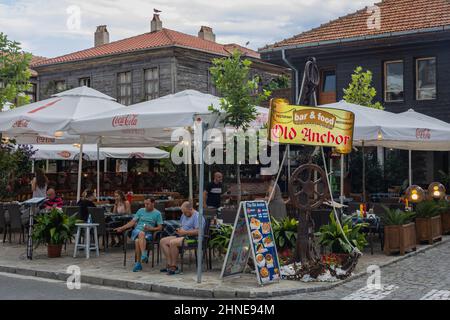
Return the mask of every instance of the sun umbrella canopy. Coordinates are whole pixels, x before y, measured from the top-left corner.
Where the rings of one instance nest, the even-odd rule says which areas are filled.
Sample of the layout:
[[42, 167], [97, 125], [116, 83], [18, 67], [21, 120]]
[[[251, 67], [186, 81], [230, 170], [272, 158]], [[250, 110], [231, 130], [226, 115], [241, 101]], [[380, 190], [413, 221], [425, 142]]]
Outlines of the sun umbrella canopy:
[[[107, 137], [116, 137], [118, 136], [136, 138], [141, 137], [152, 138], [161, 143], [169, 141], [172, 133], [175, 128], [186, 127], [192, 127], [195, 115], [206, 115], [203, 119], [214, 126], [218, 126], [217, 116], [209, 110], [209, 106], [213, 106], [218, 110], [220, 101], [218, 97], [193, 90], [186, 90], [181, 92], [145, 102], [126, 107], [126, 108], [103, 113], [77, 120], [71, 123], [70, 129], [70, 133], [86, 136], [92, 136], [99, 135]], [[259, 113], [254, 126], [266, 124], [268, 116], [268, 109], [262, 108], [257, 108]]]
[[17, 138], [21, 135], [36, 135], [41, 134], [45, 136], [63, 136], [66, 128], [72, 121], [84, 117], [89, 117], [106, 112], [123, 108], [124, 106], [116, 102], [114, 98], [108, 96], [88, 87], [80, 87], [53, 95], [51, 98], [7, 111], [0, 114], [0, 131], [12, 138]]
[[[148, 147], [146, 148], [100, 148], [100, 160], [104, 160], [105, 158], [128, 159], [132, 158], [147, 159], [162, 159], [167, 158], [171, 155], [163, 150], [152, 147]], [[32, 145], [33, 149], [35, 152], [32, 158], [36, 160], [77, 160], [79, 156], [80, 148], [73, 145]], [[83, 147], [83, 154], [85, 159], [93, 161], [97, 159], [97, 145], [85, 144]]]

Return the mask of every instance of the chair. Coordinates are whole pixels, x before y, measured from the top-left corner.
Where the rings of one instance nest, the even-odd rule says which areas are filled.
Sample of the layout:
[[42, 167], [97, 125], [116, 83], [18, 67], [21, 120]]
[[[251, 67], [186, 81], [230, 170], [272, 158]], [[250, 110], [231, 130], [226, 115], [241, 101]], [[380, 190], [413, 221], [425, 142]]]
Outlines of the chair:
[[224, 223], [233, 224], [234, 224], [236, 218], [237, 212], [237, 208], [231, 207], [226, 207], [228, 208], [223, 208], [221, 211], [220, 217], [223, 221]]
[[77, 206], [63, 206], [62, 209], [65, 214], [69, 216], [77, 215], [77, 219], [81, 219], [81, 218], [78, 212], [79, 212], [79, 207]]
[[[154, 265], [155, 245], [157, 248], [157, 264], [159, 264], [160, 260], [160, 247], [161, 231], [156, 231], [154, 232], [153, 233], [152, 240], [147, 240], [146, 243], [147, 256], [151, 255], [150, 254], [150, 249], [152, 252], [152, 267], [153, 269]], [[133, 229], [128, 229], [123, 233], [123, 248], [124, 258], [123, 262], [124, 268], [126, 265], [127, 245], [127, 241], [126, 241], [130, 236], [131, 238], [131, 230]], [[135, 254], [135, 263], [137, 260], [137, 258]]]
[[105, 211], [103, 207], [89, 207], [88, 210], [88, 214], [90, 214], [92, 219], [92, 223], [96, 223], [100, 225], [97, 228], [97, 233], [98, 239], [101, 235], [102, 236], [102, 240], [103, 248], [105, 251], [108, 246], [109, 240], [109, 234], [111, 233], [112, 229], [113, 228], [108, 228], [108, 226], [105, 219]]
[[18, 204], [11, 204], [7, 206], [9, 214], [10, 219], [9, 230], [9, 242], [11, 242], [11, 234], [14, 232], [19, 232], [19, 245], [21, 242], [21, 235], [24, 243], [25, 241], [25, 227], [22, 221], [20, 207]]
[[0, 204], [0, 231], [2, 231], [4, 235], [3, 236], [3, 243], [5, 243], [6, 237], [8, 233], [8, 226], [6, 222], [5, 213], [5, 212], [4, 208], [2, 204]]
[[[208, 261], [208, 245], [210, 236], [210, 232], [211, 218], [206, 218], [204, 229], [204, 233], [202, 247], [204, 260], [207, 264], [207, 266], [211, 271], [212, 267], [211, 257], [210, 255]], [[184, 239], [181, 248], [180, 246], [181, 268], [181, 272], [183, 272], [183, 261], [185, 251], [190, 251], [194, 250], [195, 257], [196, 261], [196, 266], [198, 262], [197, 259], [197, 253], [198, 243], [197, 239], [192, 240], [188, 240]]]

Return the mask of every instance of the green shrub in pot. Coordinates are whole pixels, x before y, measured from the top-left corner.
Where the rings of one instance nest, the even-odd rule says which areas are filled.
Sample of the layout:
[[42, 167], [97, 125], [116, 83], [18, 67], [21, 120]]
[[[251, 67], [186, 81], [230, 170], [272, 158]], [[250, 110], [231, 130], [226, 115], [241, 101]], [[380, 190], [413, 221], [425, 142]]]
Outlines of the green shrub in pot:
[[385, 215], [381, 218], [382, 223], [386, 226], [391, 225], [403, 225], [407, 224], [411, 222], [415, 216], [415, 212], [406, 212], [399, 209], [390, 209], [384, 206], [383, 207], [385, 211]]
[[440, 215], [441, 211], [441, 209], [437, 202], [433, 200], [427, 200], [417, 204], [414, 210], [417, 218], [431, 218]]

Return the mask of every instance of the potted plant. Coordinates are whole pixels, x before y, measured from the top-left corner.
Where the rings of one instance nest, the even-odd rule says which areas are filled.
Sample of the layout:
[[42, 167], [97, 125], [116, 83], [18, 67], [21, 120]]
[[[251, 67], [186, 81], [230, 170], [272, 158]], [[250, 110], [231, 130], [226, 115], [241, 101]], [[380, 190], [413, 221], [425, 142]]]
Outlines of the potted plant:
[[446, 200], [440, 200], [438, 204], [440, 208], [441, 218], [442, 234], [446, 234], [450, 233], [450, 202]]
[[435, 201], [431, 200], [427, 200], [420, 203], [415, 207], [416, 218], [415, 222], [416, 226], [416, 230], [417, 242], [420, 243], [423, 241], [427, 241], [430, 245], [435, 240], [442, 238], [441, 221], [441, 209]]
[[298, 221], [295, 219], [287, 217], [280, 221], [279, 221], [272, 217], [271, 219], [274, 237], [276, 245], [278, 250], [281, 265], [289, 264], [294, 257], [293, 250], [296, 246]]
[[77, 222], [76, 216], [70, 217], [61, 210], [62, 209], [54, 208], [47, 213], [36, 217], [33, 233], [33, 240], [36, 244], [36, 248], [41, 244], [47, 244], [48, 256], [50, 258], [60, 257], [62, 246], [65, 242], [72, 239], [75, 229], [75, 225]]
[[217, 229], [211, 232], [211, 239], [208, 243], [209, 248], [217, 250], [220, 254], [225, 254], [227, 251], [233, 230], [233, 227], [230, 225], [220, 225], [220, 228]]
[[411, 221], [414, 217], [414, 212], [406, 212], [399, 209], [391, 209], [384, 207], [386, 213], [382, 218], [382, 222], [384, 226], [384, 251], [386, 254], [390, 254], [394, 252], [399, 252], [402, 256], [407, 251], [416, 249], [416, 232], [415, 223]]
[[[320, 245], [324, 246], [331, 251], [334, 264], [341, 266], [345, 265], [352, 251], [352, 246], [356, 247], [361, 251], [367, 244], [365, 234], [360, 230], [368, 225], [365, 223], [353, 223], [350, 216], [342, 221], [342, 230], [334, 217], [333, 211], [330, 215], [330, 223], [326, 225], [321, 226], [318, 233], [315, 234], [319, 237], [319, 241]], [[322, 261], [328, 261], [329, 255], [324, 256], [326, 257], [322, 257]], [[344, 239], [347, 238], [348, 242]]]

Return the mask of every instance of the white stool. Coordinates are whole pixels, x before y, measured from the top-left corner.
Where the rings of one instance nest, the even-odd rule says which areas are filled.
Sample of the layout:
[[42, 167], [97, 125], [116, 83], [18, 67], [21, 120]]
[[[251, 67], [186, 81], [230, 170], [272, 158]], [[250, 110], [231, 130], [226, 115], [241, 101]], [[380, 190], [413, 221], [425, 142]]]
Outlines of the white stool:
[[[92, 224], [84, 223], [79, 223], [81, 224], [76, 224], [77, 228], [77, 232], [75, 242], [75, 246], [74, 253], [73, 257], [75, 258], [77, 255], [79, 248], [84, 248], [84, 249], [86, 253], [86, 258], [89, 259], [90, 255], [90, 251], [94, 249], [96, 250], [96, 255], [99, 256], [99, 248], [98, 243], [97, 228], [100, 224], [90, 223]], [[84, 236], [85, 243], [83, 244], [79, 243], [80, 241], [81, 229], [85, 229], [85, 238]], [[93, 229], [94, 233], [94, 246], [91, 246], [90, 241], [90, 230]]]

